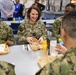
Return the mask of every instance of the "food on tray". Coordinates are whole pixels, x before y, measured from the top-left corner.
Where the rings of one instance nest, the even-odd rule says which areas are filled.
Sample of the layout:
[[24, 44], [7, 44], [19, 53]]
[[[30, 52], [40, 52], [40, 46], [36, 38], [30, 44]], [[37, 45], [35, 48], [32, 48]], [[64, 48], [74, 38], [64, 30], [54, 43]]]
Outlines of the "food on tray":
[[54, 60], [59, 59], [63, 57], [63, 54], [60, 54], [56, 56], [48, 56], [46, 61], [44, 56], [44, 60], [43, 57], [39, 58], [38, 59], [38, 63], [40, 67], [44, 67], [46, 64], [50, 62], [51, 64]]
[[37, 42], [39, 41], [35, 38], [32, 38], [33, 42]]
[[8, 45], [4, 44], [0, 44], [0, 54], [5, 54], [9, 52]]
[[40, 50], [42, 45], [41, 45], [37, 39], [36, 38], [32, 38], [33, 40], [33, 41], [30, 45], [32, 49], [32, 50], [37, 51], [35, 50]]

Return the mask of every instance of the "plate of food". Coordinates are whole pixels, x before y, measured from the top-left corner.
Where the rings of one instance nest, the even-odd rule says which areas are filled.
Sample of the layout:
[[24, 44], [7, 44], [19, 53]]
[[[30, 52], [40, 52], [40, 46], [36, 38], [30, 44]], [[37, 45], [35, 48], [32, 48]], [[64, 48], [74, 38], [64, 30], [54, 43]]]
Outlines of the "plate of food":
[[8, 45], [6, 44], [0, 44], [0, 55], [5, 54], [7, 54], [9, 51]]

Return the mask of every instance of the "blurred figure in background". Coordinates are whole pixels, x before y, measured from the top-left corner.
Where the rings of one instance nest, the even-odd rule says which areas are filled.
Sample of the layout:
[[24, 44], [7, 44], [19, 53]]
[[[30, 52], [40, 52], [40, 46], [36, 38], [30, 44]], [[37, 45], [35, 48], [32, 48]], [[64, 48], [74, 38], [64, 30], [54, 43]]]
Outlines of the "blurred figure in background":
[[13, 16], [15, 18], [19, 18], [19, 16], [22, 20], [23, 16], [23, 11], [24, 7], [21, 3], [20, 5], [20, 0], [15, 0], [16, 4], [14, 4], [15, 6], [15, 10]]
[[43, 43], [44, 40], [47, 39], [47, 30], [44, 24], [40, 19], [41, 14], [39, 9], [37, 8], [39, 7], [32, 6], [28, 9], [27, 14], [27, 18], [29, 18], [22, 23], [21, 24], [19, 27], [17, 35], [18, 35], [18, 42], [22, 44], [28, 43], [32, 43], [33, 41], [32, 37], [33, 38], [39, 39], [37, 40], [41, 43]]
[[44, 5], [40, 3], [39, 4], [39, 0], [35, 0], [34, 4], [32, 4], [40, 9], [40, 11], [41, 11], [45, 9], [45, 5]]
[[[62, 16], [58, 18], [57, 18], [54, 23], [52, 30], [52, 36], [56, 37], [58, 39], [60, 36], [60, 31], [61, 23], [63, 16]], [[65, 6], [64, 15], [71, 11], [75, 10], [75, 5], [72, 3], [70, 3]]]
[[15, 9], [14, 4], [12, 1], [13, 0], [3, 0], [1, 1], [0, 2], [1, 15], [1, 20], [9, 20], [7, 21], [12, 20], [13, 20], [13, 14]]

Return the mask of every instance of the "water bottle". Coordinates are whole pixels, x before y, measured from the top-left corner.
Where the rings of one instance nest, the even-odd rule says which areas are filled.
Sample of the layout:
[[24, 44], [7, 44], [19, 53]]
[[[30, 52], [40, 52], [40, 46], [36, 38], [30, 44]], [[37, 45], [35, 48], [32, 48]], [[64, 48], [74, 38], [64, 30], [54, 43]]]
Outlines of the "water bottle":
[[18, 21], [20, 24], [20, 18], [19, 16]]
[[[64, 45], [64, 44], [61, 38], [58, 38], [58, 44]], [[58, 52], [58, 54], [61, 54], [61, 52]]]
[[58, 38], [58, 44], [64, 45], [63, 44], [63, 42], [61, 38]]

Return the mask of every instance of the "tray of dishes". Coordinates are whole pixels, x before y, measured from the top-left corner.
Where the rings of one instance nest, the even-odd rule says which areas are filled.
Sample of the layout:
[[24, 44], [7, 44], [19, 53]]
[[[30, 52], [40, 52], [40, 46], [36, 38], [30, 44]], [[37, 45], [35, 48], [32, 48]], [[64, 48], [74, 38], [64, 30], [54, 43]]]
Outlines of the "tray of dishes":
[[9, 51], [8, 45], [6, 44], [0, 44], [0, 55], [5, 54], [7, 54]]
[[46, 64], [50, 62], [51, 63], [55, 60], [60, 58], [64, 55], [60, 54], [56, 56], [49, 56], [38, 58], [38, 63], [41, 68], [45, 66]]

